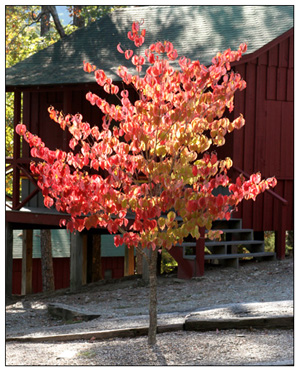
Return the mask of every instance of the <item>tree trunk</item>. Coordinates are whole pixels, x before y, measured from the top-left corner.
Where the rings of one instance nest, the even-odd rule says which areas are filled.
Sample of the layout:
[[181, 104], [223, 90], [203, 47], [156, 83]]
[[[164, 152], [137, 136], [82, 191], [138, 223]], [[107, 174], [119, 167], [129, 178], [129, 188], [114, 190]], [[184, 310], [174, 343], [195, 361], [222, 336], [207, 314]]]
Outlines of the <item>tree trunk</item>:
[[79, 5], [74, 5], [73, 25], [78, 27], [80, 28], [85, 26], [85, 22], [84, 18], [80, 15], [81, 9], [82, 11], [83, 6]]
[[51, 14], [54, 21], [55, 27], [61, 38], [64, 38], [66, 35], [63, 27], [60, 21], [56, 8], [56, 6], [48, 6], [44, 5], [46, 6], [42, 6], [42, 9], [40, 13], [37, 17], [33, 14], [32, 15], [32, 19], [36, 22], [42, 21], [41, 22], [41, 36], [45, 35], [50, 29], [50, 14]]
[[56, 28], [61, 38], [64, 38], [66, 35], [63, 26], [62, 26], [57, 13], [56, 6], [52, 6], [53, 5], [49, 6], [45, 6], [51, 14], [53, 18], [55, 25]]
[[155, 250], [151, 250], [149, 265], [149, 285], [150, 289], [149, 304], [149, 321], [148, 342], [149, 345], [155, 345], [156, 341], [157, 325], [157, 247]]
[[55, 291], [53, 290], [55, 289], [54, 282], [54, 275], [53, 268], [52, 253], [51, 234], [51, 230], [47, 229], [43, 229], [42, 231], [41, 229], [41, 258], [42, 274], [43, 292]]
[[41, 36], [45, 36], [50, 30], [50, 13], [46, 6], [42, 6], [41, 15], [41, 29], [40, 34]]

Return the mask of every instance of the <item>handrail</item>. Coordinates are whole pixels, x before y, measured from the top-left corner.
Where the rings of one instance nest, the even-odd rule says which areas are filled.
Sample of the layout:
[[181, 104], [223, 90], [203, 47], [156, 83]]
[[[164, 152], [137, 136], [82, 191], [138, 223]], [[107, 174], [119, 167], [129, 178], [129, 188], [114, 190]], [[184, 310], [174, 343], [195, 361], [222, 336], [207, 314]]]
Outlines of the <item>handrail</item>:
[[7, 176], [13, 172], [13, 187], [19, 187], [20, 183], [20, 179], [25, 178], [29, 180], [35, 187], [35, 188], [30, 194], [26, 196], [24, 200], [20, 200], [19, 190], [17, 190], [17, 193], [11, 197], [8, 195], [6, 195], [7, 199], [12, 200], [12, 206], [6, 204], [6, 206], [13, 210], [19, 210], [30, 200], [38, 193], [40, 189], [37, 185], [37, 181], [34, 176], [32, 176], [28, 169], [27, 169], [31, 159], [29, 158], [25, 158], [15, 159], [10, 157], [6, 157], [6, 164], [8, 164], [6, 167], [6, 172], [5, 176]]
[[[273, 190], [267, 189], [266, 191], [281, 202], [282, 204], [287, 205], [288, 203], [288, 201], [280, 196], [280, 195], [274, 192]], [[241, 173], [248, 178], [250, 178], [250, 175], [246, 172], [241, 169], [240, 168], [233, 165], [232, 168], [236, 170], [237, 172]]]

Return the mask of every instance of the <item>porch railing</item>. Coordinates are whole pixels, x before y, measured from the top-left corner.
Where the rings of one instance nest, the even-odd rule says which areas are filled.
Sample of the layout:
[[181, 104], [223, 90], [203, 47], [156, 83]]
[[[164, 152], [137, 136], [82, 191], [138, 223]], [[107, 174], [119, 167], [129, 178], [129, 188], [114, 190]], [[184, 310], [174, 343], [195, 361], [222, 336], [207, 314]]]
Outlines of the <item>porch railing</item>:
[[[268, 189], [267, 192], [275, 199], [279, 202], [280, 207], [280, 211], [278, 217], [279, 221], [278, 222], [278, 228], [275, 232], [275, 247], [276, 255], [278, 259], [284, 259], [285, 255], [286, 239], [286, 223], [287, 209], [288, 201], [281, 196], [273, 190]], [[239, 173], [244, 175], [248, 180], [251, 176], [246, 172], [238, 167], [232, 166], [233, 170]]]
[[[6, 161], [6, 177], [12, 174], [12, 196], [6, 194], [6, 201], [10, 201], [10, 203], [5, 202], [7, 207], [13, 210], [19, 210], [23, 207], [38, 193], [40, 189], [37, 185], [37, 180], [30, 174], [29, 166], [31, 159], [15, 159], [7, 156]], [[20, 199], [21, 194], [20, 191], [21, 185], [20, 183], [22, 179], [28, 179], [34, 186], [34, 190], [22, 200]]]

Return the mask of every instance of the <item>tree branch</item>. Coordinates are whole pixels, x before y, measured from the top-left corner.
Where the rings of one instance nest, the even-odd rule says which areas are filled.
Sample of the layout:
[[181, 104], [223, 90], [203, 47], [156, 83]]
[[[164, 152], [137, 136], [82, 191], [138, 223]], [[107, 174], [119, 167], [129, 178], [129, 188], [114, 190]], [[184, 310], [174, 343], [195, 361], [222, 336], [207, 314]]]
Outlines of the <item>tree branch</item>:
[[56, 28], [61, 38], [64, 38], [66, 35], [63, 26], [62, 26], [60, 21], [58, 15], [56, 8], [56, 6], [47, 6], [47, 7], [53, 18], [55, 25]]
[[43, 6], [43, 9], [38, 16], [34, 17], [34, 13], [32, 11], [32, 19], [35, 21], [32, 23], [36, 23], [40, 21], [42, 16], [45, 14], [49, 13], [51, 14], [55, 24], [55, 27], [61, 38], [64, 38], [66, 35], [63, 27], [59, 19], [56, 7], [57, 6]]

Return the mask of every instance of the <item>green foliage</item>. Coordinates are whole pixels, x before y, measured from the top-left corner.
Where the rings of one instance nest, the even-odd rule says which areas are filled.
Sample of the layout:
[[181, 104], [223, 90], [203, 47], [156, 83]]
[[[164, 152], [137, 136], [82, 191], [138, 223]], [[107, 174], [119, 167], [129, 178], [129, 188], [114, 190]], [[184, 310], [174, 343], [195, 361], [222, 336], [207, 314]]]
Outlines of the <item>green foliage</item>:
[[75, 12], [77, 16], [79, 16], [84, 19], [84, 22], [85, 26], [89, 25], [90, 23], [95, 21], [109, 13], [119, 8], [123, 8], [126, 6], [114, 5], [95, 5], [91, 6], [82, 6], [80, 10], [78, 10], [74, 9], [74, 6], [69, 6], [68, 9], [71, 18]]
[[291, 253], [289, 252], [293, 252], [294, 248], [294, 231], [287, 231], [286, 234], [286, 254]]
[[[41, 12], [41, 6], [6, 6], [6, 68], [8, 68], [23, 60], [31, 55], [55, 42], [59, 39], [59, 35], [52, 23], [48, 34], [42, 37], [40, 35], [40, 24], [35, 21], [35, 16]], [[69, 26], [65, 30], [68, 34], [76, 29], [76, 28]]]
[[265, 231], [264, 234], [265, 247], [265, 251], [270, 252], [274, 252], [275, 250], [275, 232], [273, 231]]
[[[265, 231], [264, 235], [265, 247], [265, 251], [270, 252], [275, 252], [275, 232], [273, 231]], [[286, 234], [286, 247], [285, 252], [287, 256], [294, 248], [294, 232], [292, 231], [287, 231]]]
[[166, 273], [171, 273], [178, 265], [176, 261], [175, 260], [166, 249], [162, 249], [161, 256], [161, 274]]
[[[9, 5], [5, 7], [6, 27], [6, 33], [5, 37], [6, 43], [6, 69], [14, 65], [29, 57], [33, 54], [49, 46], [59, 40], [60, 36], [55, 27], [52, 17], [50, 19], [50, 31], [44, 36], [40, 36], [40, 23], [35, 20], [41, 11], [41, 6]], [[9, 91], [6, 95], [5, 140], [5, 147], [6, 157], [12, 157], [13, 155], [14, 114], [13, 110], [14, 104], [14, 94]], [[124, 7], [122, 6], [82, 6], [81, 16], [85, 18], [85, 25], [118, 8]], [[11, 196], [12, 192], [12, 178], [9, 174], [6, 178], [6, 194]], [[75, 31], [77, 27], [71, 24], [69, 24], [63, 28], [67, 35]], [[73, 6], [69, 9], [71, 17]]]
[[10, 92], [6, 94], [6, 142], [6, 156], [12, 156], [13, 150], [13, 107], [14, 93]]

